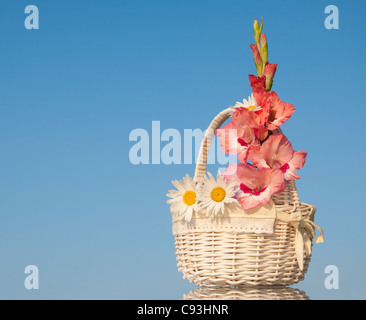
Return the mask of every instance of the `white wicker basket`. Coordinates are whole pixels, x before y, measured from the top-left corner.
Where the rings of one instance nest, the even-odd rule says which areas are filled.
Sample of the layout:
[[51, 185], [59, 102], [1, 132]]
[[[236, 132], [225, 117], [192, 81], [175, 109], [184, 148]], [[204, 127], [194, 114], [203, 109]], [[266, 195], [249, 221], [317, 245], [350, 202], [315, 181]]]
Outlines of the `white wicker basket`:
[[[317, 229], [322, 233], [321, 229], [312, 222], [315, 211], [315, 206], [300, 202], [294, 181], [288, 181], [286, 190], [280, 194], [274, 196], [272, 201], [275, 205], [276, 217], [272, 234], [259, 234], [244, 228], [239, 218], [232, 219], [220, 227], [216, 224], [207, 224], [203, 227], [198, 215], [194, 216], [188, 227], [173, 214], [173, 233], [175, 237], [176, 252], [179, 269], [188, 280], [197, 285], [208, 287], [216, 286], [223, 287], [263, 285], [291, 285], [302, 280], [307, 270], [311, 255], [312, 238], [317, 242], [322, 242], [323, 236], [316, 238], [313, 227]], [[231, 115], [233, 110], [229, 108], [220, 113], [211, 123], [203, 139], [198, 158], [194, 180], [196, 184], [206, 173], [208, 151], [215, 133]]]

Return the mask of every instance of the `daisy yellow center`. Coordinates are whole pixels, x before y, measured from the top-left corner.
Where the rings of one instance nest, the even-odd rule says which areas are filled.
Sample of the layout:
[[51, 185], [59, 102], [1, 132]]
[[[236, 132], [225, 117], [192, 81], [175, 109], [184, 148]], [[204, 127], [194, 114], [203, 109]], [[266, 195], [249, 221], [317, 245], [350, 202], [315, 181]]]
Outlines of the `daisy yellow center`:
[[211, 192], [211, 199], [216, 202], [220, 202], [224, 200], [226, 195], [226, 191], [223, 188], [219, 187], [215, 187]]
[[255, 106], [253, 104], [252, 106], [248, 106], [247, 109], [250, 111], [255, 110]]
[[196, 193], [193, 191], [189, 190], [188, 192], [187, 190], [183, 196], [183, 199], [184, 203], [188, 206], [190, 206], [194, 204], [195, 204], [196, 200]]

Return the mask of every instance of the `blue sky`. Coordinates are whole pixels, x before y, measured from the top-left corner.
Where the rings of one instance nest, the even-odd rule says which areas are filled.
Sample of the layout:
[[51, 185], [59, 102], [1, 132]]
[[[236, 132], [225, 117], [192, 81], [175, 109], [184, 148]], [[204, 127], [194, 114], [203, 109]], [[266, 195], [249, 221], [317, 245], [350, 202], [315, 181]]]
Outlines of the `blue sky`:
[[[216, 113], [251, 94], [248, 75], [256, 73], [249, 46], [253, 42], [252, 21], [263, 17], [269, 46], [269, 61], [278, 65], [273, 87], [282, 100], [293, 103], [298, 110], [282, 128], [296, 149], [308, 151], [308, 164], [300, 171], [302, 178], [297, 184], [301, 199], [317, 206], [316, 222], [324, 228], [326, 243], [314, 246], [311, 264], [305, 280], [293, 287], [303, 289], [311, 299], [366, 299], [365, 253], [365, 175], [364, 121], [366, 114], [363, 96], [366, 67], [364, 60], [366, 3], [362, 0], [344, 1], [259, 1], [146, 1], [85, 1], [8, 1], [1, 2], [0, 45], [0, 214], [0, 299], [179, 299], [195, 288], [177, 271], [169, 208], [165, 196], [171, 185], [171, 180], [194, 174], [194, 165], [132, 165], [128, 153], [134, 142], [129, 141], [130, 132], [139, 127], [151, 133], [152, 121], [160, 121], [161, 129], [205, 129]], [[40, 290], [27, 291], [24, 286], [24, 268], [31, 263], [39, 267]], [[339, 7], [339, 30], [326, 30], [324, 8], [331, 3]], [[39, 30], [26, 30], [24, 9], [29, 3], [39, 7]], [[336, 265], [339, 270], [339, 290], [325, 290], [326, 265]]]

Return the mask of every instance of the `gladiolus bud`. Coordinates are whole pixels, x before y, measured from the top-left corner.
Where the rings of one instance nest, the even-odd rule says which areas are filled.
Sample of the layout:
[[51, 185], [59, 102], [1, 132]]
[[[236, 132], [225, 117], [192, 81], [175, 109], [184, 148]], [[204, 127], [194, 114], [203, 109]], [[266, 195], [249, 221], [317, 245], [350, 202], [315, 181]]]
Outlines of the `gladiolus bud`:
[[259, 31], [259, 21], [256, 19], [254, 19], [254, 21], [253, 25], [254, 31], [258, 31], [257, 30]]
[[271, 90], [273, 82], [273, 79], [276, 72], [277, 64], [271, 64], [267, 62], [264, 69], [263, 76], [267, 77], [266, 78], [266, 90], [269, 91]]
[[253, 44], [250, 45], [250, 46], [252, 50], [254, 60], [256, 65], [258, 65], [262, 63], [261, 58], [257, 45]]
[[263, 64], [259, 50], [257, 45], [254, 44], [250, 45], [250, 46], [252, 50], [253, 56], [257, 71], [259, 77], [261, 74], [263, 70]]
[[263, 33], [260, 35], [261, 51], [261, 55], [262, 61], [264, 65], [268, 62], [268, 46], [266, 36], [267, 35]]
[[264, 33], [262, 33], [260, 37], [260, 42], [262, 47], [263, 46], [267, 44], [266, 34]]
[[260, 41], [260, 28], [259, 23], [257, 19], [255, 19], [254, 22], [253, 26], [254, 32], [255, 42], [258, 44]]

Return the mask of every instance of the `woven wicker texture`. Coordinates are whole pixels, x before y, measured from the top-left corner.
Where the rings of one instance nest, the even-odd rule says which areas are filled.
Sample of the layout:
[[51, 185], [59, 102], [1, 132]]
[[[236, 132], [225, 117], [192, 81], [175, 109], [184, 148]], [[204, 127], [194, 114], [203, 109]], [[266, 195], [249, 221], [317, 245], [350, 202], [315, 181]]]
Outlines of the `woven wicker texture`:
[[182, 300], [310, 300], [304, 291], [288, 287], [282, 287], [272, 286], [270, 287], [252, 287], [230, 288], [199, 288], [188, 293], [183, 296]]
[[[175, 234], [176, 253], [178, 262], [178, 268], [186, 279], [199, 286], [210, 287], [256, 286], [291, 285], [304, 279], [311, 256], [306, 250], [301, 251], [301, 267], [299, 267], [299, 257], [296, 253], [295, 239], [298, 234], [295, 226], [284, 219], [276, 219], [273, 234], [266, 234], [260, 235], [253, 233], [229, 231], [206, 230], [204, 231], [194, 228], [183, 234]], [[299, 213], [304, 219], [313, 220], [315, 206], [300, 202], [294, 181], [288, 181], [285, 191], [273, 197], [277, 213], [288, 216], [292, 213]], [[228, 108], [220, 113], [211, 123], [202, 142], [196, 167], [194, 179], [196, 183], [206, 174], [208, 151], [214, 136], [215, 131], [232, 115], [234, 109]]]

